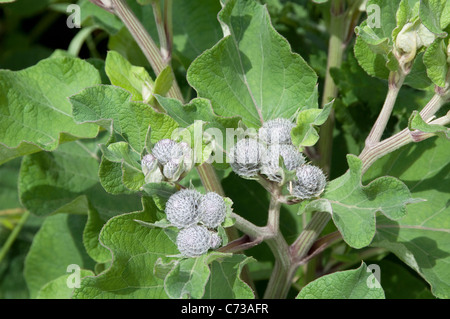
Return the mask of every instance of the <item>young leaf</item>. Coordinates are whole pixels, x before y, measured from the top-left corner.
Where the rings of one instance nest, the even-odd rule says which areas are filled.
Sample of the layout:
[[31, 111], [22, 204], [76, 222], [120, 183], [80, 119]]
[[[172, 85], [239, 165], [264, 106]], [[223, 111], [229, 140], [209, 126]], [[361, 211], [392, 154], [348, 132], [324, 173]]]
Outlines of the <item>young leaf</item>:
[[385, 295], [383, 290], [374, 277], [374, 276], [363, 261], [359, 269], [336, 272], [319, 278], [305, 286], [296, 297], [298, 299], [384, 299]]
[[101, 80], [98, 71], [90, 64], [77, 58], [62, 57], [60, 58], [51, 58], [43, 60], [36, 65], [20, 71], [0, 70], [0, 124], [3, 129], [0, 130], [0, 164], [16, 157], [40, 151], [40, 150], [51, 151], [55, 150], [59, 144], [81, 138], [94, 138], [98, 132], [98, 127], [89, 123], [79, 125], [73, 121], [71, 106], [67, 98], [88, 86], [99, 84]]
[[210, 99], [215, 113], [222, 116], [232, 116], [239, 114], [246, 125], [250, 127], [257, 127], [267, 120], [280, 117], [288, 118], [294, 115], [298, 108], [302, 107], [315, 89], [317, 77], [314, 72], [299, 55], [292, 52], [289, 43], [279, 34], [275, 30], [271, 24], [269, 15], [265, 7], [251, 1], [233, 0], [227, 2], [219, 15], [220, 22], [225, 25], [230, 34], [226, 36], [212, 48], [206, 51], [193, 62], [188, 71], [187, 78], [189, 82], [196, 90], [200, 96]]
[[[414, 111], [409, 121], [408, 127], [411, 131], [416, 130], [427, 133], [431, 133], [450, 139], [450, 128], [447, 127], [442, 125], [433, 124], [429, 124], [424, 121], [420, 115], [419, 111]], [[450, 119], [450, 111], [449, 111], [446, 116], [447, 119]]]
[[70, 97], [70, 102], [72, 103], [74, 116], [75, 120], [80, 123], [93, 122], [105, 127], [112, 127], [112, 130], [126, 140], [134, 151], [141, 154], [146, 144], [146, 137], [150, 125], [151, 129], [151, 139], [153, 143], [164, 138], [169, 138], [174, 130], [178, 127], [177, 123], [165, 114], [159, 113], [152, 109], [148, 104], [131, 101], [131, 94], [123, 89], [117, 87], [102, 85], [88, 88], [79, 93]]
[[307, 109], [299, 112], [296, 122], [296, 127], [294, 127], [291, 133], [292, 139], [293, 144], [299, 147], [312, 146], [316, 144], [319, 138], [318, 132], [316, 127], [324, 124], [328, 117], [330, 113], [332, 108], [333, 102], [330, 102], [321, 109]]
[[123, 88], [131, 93], [132, 97], [131, 96], [132, 101], [144, 101], [143, 92], [147, 86], [151, 90], [153, 89], [154, 83], [147, 71], [142, 67], [134, 66], [118, 53], [114, 51], [109, 51], [106, 58], [105, 65], [105, 71], [112, 84]]
[[447, 49], [445, 45], [445, 41], [442, 39], [438, 39], [430, 45], [426, 51], [423, 57], [423, 61], [426, 67], [428, 77], [432, 80], [434, 84], [440, 87], [444, 87], [447, 79], [447, 75], [449, 68], [447, 61]]
[[377, 232], [372, 245], [378, 247], [382, 247], [392, 252], [404, 262], [417, 272], [431, 285], [432, 292], [436, 297], [445, 299], [450, 297], [450, 270], [448, 266], [450, 262], [450, 207], [448, 202], [450, 190], [447, 186], [450, 182], [449, 168], [450, 148], [450, 141], [442, 138], [434, 138], [415, 144], [411, 144], [393, 153], [378, 160], [366, 173], [365, 178], [370, 179], [385, 174], [397, 177], [405, 181], [411, 191], [414, 198], [422, 198], [427, 200], [407, 207], [407, 216], [399, 221], [389, 220], [383, 217], [377, 220]]

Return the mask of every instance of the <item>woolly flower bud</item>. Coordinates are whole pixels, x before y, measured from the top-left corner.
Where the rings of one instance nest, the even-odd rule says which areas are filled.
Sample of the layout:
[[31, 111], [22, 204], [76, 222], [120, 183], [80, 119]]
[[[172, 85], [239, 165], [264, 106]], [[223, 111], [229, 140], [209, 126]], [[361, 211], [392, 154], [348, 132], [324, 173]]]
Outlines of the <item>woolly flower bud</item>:
[[255, 139], [249, 138], [240, 139], [233, 147], [230, 151], [230, 158], [231, 162], [230, 164], [234, 172], [241, 176], [248, 177], [254, 176], [258, 173], [260, 166], [262, 157], [264, 153], [264, 146]]
[[288, 144], [292, 143], [291, 138], [291, 130], [296, 126], [290, 120], [282, 118], [278, 118], [276, 119], [270, 120], [264, 123], [260, 129], [258, 133], [260, 141], [270, 145], [271, 144]]
[[183, 189], [173, 194], [168, 200], [166, 204], [165, 212], [167, 216], [167, 220], [176, 227], [179, 228], [189, 227], [190, 226], [197, 223], [199, 219], [198, 207], [199, 201], [202, 195], [197, 191], [192, 189]]
[[179, 145], [182, 150], [183, 156], [183, 166], [185, 171], [189, 171], [193, 166], [193, 152], [191, 148], [188, 143], [184, 142], [180, 142]]
[[210, 244], [210, 248], [215, 249], [219, 248], [222, 242], [222, 241], [219, 235], [215, 232], [210, 232], [211, 236]]
[[177, 161], [170, 160], [164, 165], [163, 170], [163, 174], [168, 180], [174, 179], [174, 177], [178, 171], [180, 166], [181, 165], [175, 162]]
[[211, 247], [211, 234], [205, 226], [194, 225], [184, 229], [180, 230], [177, 236], [176, 244], [180, 253], [186, 257], [197, 257], [202, 255], [206, 253]]
[[199, 206], [198, 208], [200, 221], [206, 226], [210, 228], [215, 228], [220, 225], [224, 221], [226, 214], [226, 205], [222, 196], [214, 192], [209, 192], [202, 196], [199, 202]]
[[141, 161], [141, 166], [143, 174], [146, 175], [149, 173], [153, 170], [154, 170], [157, 165], [157, 160], [152, 154], [148, 154], [144, 156]]
[[277, 182], [281, 181], [280, 168], [279, 161], [280, 155], [283, 160], [286, 169], [291, 171], [294, 170], [305, 162], [304, 156], [301, 154], [295, 146], [287, 144], [282, 144], [280, 145], [270, 145], [268, 148], [262, 161], [261, 173], [267, 176], [268, 180], [277, 181]]
[[180, 159], [183, 155], [183, 151], [179, 144], [173, 140], [167, 139], [162, 139], [155, 144], [151, 152], [163, 166], [171, 160]]
[[297, 179], [293, 184], [292, 190], [292, 194], [297, 197], [302, 199], [306, 199], [316, 197], [320, 195], [323, 191], [326, 185], [326, 177], [320, 168], [312, 165], [307, 164], [301, 166], [297, 168], [296, 173]]
[[143, 157], [141, 161], [141, 165], [142, 171], [145, 177], [145, 182], [147, 183], [151, 183], [153, 182], [158, 183], [162, 181], [163, 177], [159, 167], [157, 159], [151, 154], [148, 154]]

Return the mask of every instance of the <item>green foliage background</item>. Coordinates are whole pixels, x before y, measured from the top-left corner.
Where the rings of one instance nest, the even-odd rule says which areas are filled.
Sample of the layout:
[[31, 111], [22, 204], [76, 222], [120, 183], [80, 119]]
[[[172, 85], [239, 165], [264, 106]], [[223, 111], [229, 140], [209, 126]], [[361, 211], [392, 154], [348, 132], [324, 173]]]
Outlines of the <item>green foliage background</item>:
[[[326, 74], [330, 2], [304, 0], [230, 1], [223, 11], [219, 1], [173, 0], [173, 70], [187, 104], [165, 97], [168, 78], [155, 76], [148, 62], [120, 20], [86, 0], [72, 1], [81, 7], [83, 29], [66, 28], [67, 3], [55, 0], [20, 0], [0, 5], [0, 206], [0, 245], [4, 245], [26, 210], [31, 213], [0, 265], [0, 298], [204, 298], [251, 298], [262, 295], [274, 260], [267, 246], [260, 245], [240, 254], [211, 253], [198, 259], [180, 260], [170, 230], [144, 227], [134, 220], [153, 223], [163, 219], [165, 186], [145, 185], [138, 161], [151, 144], [170, 135], [178, 126], [191, 129], [195, 118], [202, 117], [205, 127], [238, 127], [240, 121], [250, 127], [258, 127], [264, 121], [280, 116], [297, 120], [294, 142], [304, 148], [317, 143], [317, 127], [322, 125], [329, 111], [322, 113], [318, 106]], [[362, 176], [357, 157], [385, 99], [389, 69], [397, 67], [392, 61], [392, 35], [398, 22], [408, 19], [400, 14], [416, 1], [371, 0], [383, 8], [382, 27], [376, 34], [370, 34], [361, 16], [357, 39], [351, 38], [341, 67], [329, 70], [340, 92], [333, 105], [336, 118], [329, 186], [322, 201], [282, 207], [280, 227], [289, 244], [294, 241], [309, 217], [309, 212], [319, 207], [332, 213], [333, 221], [328, 224], [323, 234], [341, 231], [344, 241], [324, 252], [316, 262], [323, 277], [309, 284], [303, 268], [298, 269], [298, 279], [289, 294], [289, 298], [448, 298], [450, 294], [450, 173], [450, 146], [447, 136], [434, 137], [418, 144], [411, 144], [379, 160]], [[400, 93], [386, 131], [390, 136], [405, 127], [412, 112], [421, 109], [434, 94], [434, 84], [442, 85], [442, 47], [448, 44], [450, 8], [447, 1], [439, 18], [432, 18], [441, 1], [425, 1], [423, 23], [441, 35], [429, 50], [421, 52]], [[226, 195], [233, 200], [233, 210], [257, 225], [265, 225], [269, 194], [256, 182], [239, 178], [226, 166], [216, 165]], [[158, 38], [151, 8], [130, 0], [128, 4], [154, 39]], [[381, 265], [382, 289], [366, 290], [367, 266], [372, 263]], [[73, 290], [66, 286], [69, 264], [81, 265], [83, 279], [81, 288]], [[143, 82], [155, 87], [152, 101], [168, 113], [159, 113], [145, 103], [141, 91]], [[244, 266], [250, 271], [256, 295], [241, 276]], [[183, 182], [201, 187], [199, 177], [194, 170]], [[336, 290], [323, 288], [338, 283]]]

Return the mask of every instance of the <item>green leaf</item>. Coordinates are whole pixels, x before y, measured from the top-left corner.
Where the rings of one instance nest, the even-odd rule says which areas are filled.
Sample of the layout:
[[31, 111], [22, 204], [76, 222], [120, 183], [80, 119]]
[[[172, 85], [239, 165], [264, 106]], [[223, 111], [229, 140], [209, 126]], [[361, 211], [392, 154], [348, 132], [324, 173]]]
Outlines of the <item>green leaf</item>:
[[450, 298], [450, 269], [448, 265], [450, 261], [450, 207], [448, 202], [450, 191], [447, 186], [450, 182], [449, 166], [450, 148], [450, 141], [440, 138], [432, 138], [416, 144], [410, 144], [393, 153], [378, 160], [368, 171], [365, 175], [366, 180], [385, 174], [397, 177], [404, 181], [411, 191], [414, 198], [422, 198], [426, 200], [418, 204], [407, 206], [407, 216], [399, 221], [393, 221], [380, 216], [377, 222], [377, 232], [372, 245], [378, 247], [382, 247], [392, 252], [424, 278], [431, 286], [432, 292], [437, 298]]
[[167, 115], [157, 112], [148, 104], [132, 101], [130, 93], [118, 87], [101, 85], [87, 88], [79, 93], [70, 97], [70, 101], [73, 107], [73, 112], [75, 120], [80, 123], [93, 122], [105, 127], [112, 127], [112, 130], [123, 138], [135, 152], [141, 154], [146, 144], [147, 133], [150, 125], [151, 131], [151, 141], [155, 143], [157, 141], [164, 138], [170, 138], [171, 134], [179, 125]]
[[[237, 254], [222, 260], [215, 260], [210, 266], [210, 276], [205, 288], [205, 293], [203, 297], [205, 299], [254, 299], [254, 294], [252, 290], [240, 277], [243, 267], [254, 260], [254, 259], [241, 254]], [[216, 288], [220, 286], [220, 290]]]
[[392, 35], [396, 32], [397, 22], [397, 16], [399, 11], [400, 0], [372, 0], [367, 2], [366, 7], [368, 8], [372, 7], [381, 8], [369, 14], [367, 20], [363, 21], [360, 26], [355, 28], [357, 36], [357, 40], [354, 47], [355, 56], [363, 69], [370, 75], [385, 79], [389, 76], [389, 71], [395, 71], [398, 67], [398, 63], [392, 52], [393, 48], [393, 44]]
[[310, 283], [302, 289], [296, 298], [299, 299], [384, 299], [385, 295], [383, 290], [377, 281], [378, 286], [373, 283], [372, 280], [376, 280], [373, 275], [364, 262], [358, 269], [337, 272], [323, 276]]
[[20, 199], [24, 206], [33, 213], [40, 216], [56, 213], [60, 211], [84, 214], [88, 212], [87, 200], [105, 215], [110, 217], [128, 209], [139, 207], [138, 197], [128, 196], [113, 196], [106, 193], [100, 185], [98, 177], [98, 160], [95, 143], [85, 144], [78, 142], [62, 145], [58, 150], [51, 153], [39, 153], [26, 156], [23, 160], [19, 177], [19, 189]]
[[447, 61], [447, 49], [445, 45], [445, 41], [442, 39], [438, 39], [430, 45], [427, 49], [423, 57], [423, 61], [426, 67], [428, 77], [432, 80], [434, 84], [440, 87], [444, 87], [446, 85], [447, 75], [449, 68]]
[[141, 208], [140, 196], [136, 195], [122, 195], [114, 196], [107, 193], [100, 184], [97, 173], [99, 165], [97, 156], [98, 148], [96, 144], [97, 140], [82, 143], [78, 141], [68, 144], [61, 145], [59, 149], [51, 153], [42, 152], [24, 157], [19, 177], [19, 186], [20, 200], [27, 209], [38, 216], [61, 213], [88, 214], [88, 219], [86, 227], [83, 233], [83, 242], [89, 255], [98, 262], [106, 262], [111, 255], [99, 244], [98, 235], [103, 224], [111, 217], [130, 210]]
[[[420, 115], [419, 111], [414, 111], [410, 118], [408, 127], [411, 131], [416, 130], [418, 130], [422, 132], [436, 134], [445, 138], [450, 139], [450, 128], [447, 127], [442, 125], [434, 124], [429, 124], [424, 121]], [[450, 110], [445, 117], [450, 120]]]
[[159, 183], [147, 183], [140, 188], [149, 196], [157, 196], [166, 199], [166, 200], [178, 190], [175, 186], [167, 182], [163, 182]]
[[165, 278], [164, 283], [165, 289], [169, 297], [173, 299], [191, 298], [198, 299], [202, 298], [205, 293], [205, 287], [210, 275], [210, 271], [208, 265], [216, 259], [228, 257], [224, 254], [212, 252], [213, 253], [206, 254], [196, 258], [189, 258], [183, 259], [176, 263], [174, 267], [169, 272]]
[[25, 262], [25, 277], [30, 293], [31, 298], [35, 298], [42, 287], [51, 281], [63, 275], [67, 274], [67, 266], [74, 264], [80, 266], [80, 268], [90, 269], [94, 269], [94, 262], [87, 254], [81, 243], [83, 230], [86, 222], [86, 216], [63, 214], [59, 214], [53, 216], [47, 217], [39, 231], [34, 238]]
[[121, 164], [122, 176], [122, 181], [125, 187], [132, 191], [138, 191], [145, 182], [145, 177], [142, 171], [141, 167], [139, 163], [141, 159], [139, 153], [137, 153], [130, 148], [128, 143], [122, 141], [120, 142], [112, 143], [107, 146], [103, 145], [100, 145], [103, 155], [105, 159], [112, 162]]
[[316, 144], [319, 139], [319, 135], [317, 130], [317, 126], [324, 124], [328, 117], [330, 113], [332, 108], [333, 102], [330, 102], [321, 109], [309, 109], [300, 111], [297, 117], [296, 125], [291, 132], [293, 145], [300, 147], [312, 146]]
[[212, 48], [206, 51], [193, 62], [188, 71], [187, 78], [189, 82], [196, 90], [200, 96], [210, 99], [215, 113], [221, 116], [234, 116], [239, 113], [245, 125], [252, 127], [258, 127], [265, 121], [278, 117], [291, 118], [299, 108], [303, 107], [315, 88], [317, 77], [314, 72], [299, 55], [292, 52], [289, 43], [275, 31], [271, 24], [269, 15], [265, 7], [251, 1], [237, 1], [233, 0], [227, 2], [219, 15], [226, 36]]
[[102, 29], [112, 35], [116, 34], [120, 29], [124, 25], [117, 16], [101, 8], [88, 0], [81, 0], [79, 2], [81, 18], [81, 24], [83, 27], [90, 26], [94, 26]]
[[164, 96], [170, 89], [172, 86], [174, 79], [174, 75], [171, 67], [169, 66], [168, 66], [162, 70], [158, 75], [155, 81], [154, 86], [152, 89], [152, 92], [148, 92], [151, 94], [151, 98], [149, 99], [149, 103], [154, 106], [157, 102], [155, 96], [156, 94]]
[[[329, 183], [322, 198], [320, 206], [325, 208], [323, 201], [328, 200], [332, 211], [325, 210], [332, 214], [332, 218], [336, 226], [341, 233], [346, 243], [352, 247], [357, 248], [361, 248], [369, 245], [374, 237], [376, 230], [376, 223], [375, 214], [379, 211], [391, 219], [397, 220], [405, 216], [406, 212], [406, 205], [415, 202], [411, 197], [409, 190], [401, 181], [393, 177], [385, 176], [374, 180], [367, 185], [362, 185], [361, 180], [361, 171], [362, 163], [360, 159], [353, 155], [348, 155], [347, 158], [349, 169], [345, 174]], [[317, 205], [316, 201], [313, 201], [304, 208], [308, 211], [310, 205]]]
[[105, 71], [112, 84], [120, 87], [130, 92], [132, 101], [143, 101], [143, 92], [147, 86], [148, 87], [153, 88], [153, 81], [145, 68], [131, 65], [122, 55], [114, 51], [108, 51], [105, 63]]
[[100, 77], [98, 71], [90, 64], [77, 58], [62, 57], [43, 60], [36, 65], [20, 71], [0, 70], [0, 114], [0, 164], [16, 157], [40, 151], [40, 150], [51, 151], [55, 150], [59, 144], [81, 138], [92, 138], [97, 135], [98, 129], [95, 125], [89, 124], [78, 125], [73, 119], [70, 104], [67, 98], [86, 87], [100, 83]]
[[230, 117], [224, 117], [216, 115], [213, 110], [209, 100], [202, 98], [195, 98], [185, 105], [183, 105], [179, 100], [160, 96], [156, 94], [156, 98], [160, 104], [173, 119], [182, 127], [187, 127], [195, 123], [196, 120], [200, 120], [206, 122], [208, 127], [215, 127], [220, 129], [225, 132], [226, 128], [237, 128], [240, 118], [236, 116]]
[[0, 184], [0, 190], [1, 188], [0, 197], [0, 210], [8, 209], [17, 208], [22, 206], [19, 200], [17, 184], [18, 179], [18, 175], [20, 167], [20, 159], [16, 159], [11, 161], [0, 166], [0, 177], [1, 175]]
[[[419, 16], [422, 22], [426, 28], [440, 37], [444, 38], [448, 35], [443, 29], [448, 25], [441, 25], [441, 15], [444, 15], [448, 17], [449, 12], [448, 11], [450, 9], [448, 5], [446, 5], [447, 0], [420, 0]], [[447, 13], [443, 10], [447, 9]], [[448, 24], [447, 20], [444, 24]]]
[[178, 254], [176, 246], [165, 234], [163, 229], [150, 229], [137, 223], [135, 219], [150, 222], [156, 221], [157, 210], [155, 204], [149, 199], [143, 198], [144, 211], [125, 214], [110, 219], [104, 226], [100, 235], [100, 242], [111, 251], [113, 263], [107, 270], [95, 277], [86, 277], [81, 282], [81, 287], [75, 290], [73, 298], [77, 299], [116, 298], [147, 298], [154, 299], [167, 298], [164, 288], [163, 280], [154, 275], [154, 268], [157, 261], [168, 263], [172, 258], [167, 256]]
[[[74, 290], [68, 286], [68, 282], [72, 278], [70, 277], [76, 275], [69, 272], [69, 274], [61, 276], [49, 282], [42, 287], [37, 294], [36, 299], [70, 299]], [[95, 274], [90, 270], [80, 269], [79, 276], [80, 274], [80, 279], [87, 276], [94, 276]]]
[[367, 43], [361, 38], [357, 36], [354, 48], [354, 54], [357, 59], [359, 64], [369, 75], [377, 77], [383, 79], [387, 79], [389, 76], [389, 70], [386, 65], [386, 60], [383, 55], [375, 53]]
[[182, 0], [173, 0], [173, 33], [174, 59], [179, 60], [186, 70], [191, 62], [206, 50], [211, 47], [222, 38], [222, 32], [221, 27], [217, 18], [217, 14], [221, 8], [220, 1], [215, 1], [193, 0], [188, 1]]

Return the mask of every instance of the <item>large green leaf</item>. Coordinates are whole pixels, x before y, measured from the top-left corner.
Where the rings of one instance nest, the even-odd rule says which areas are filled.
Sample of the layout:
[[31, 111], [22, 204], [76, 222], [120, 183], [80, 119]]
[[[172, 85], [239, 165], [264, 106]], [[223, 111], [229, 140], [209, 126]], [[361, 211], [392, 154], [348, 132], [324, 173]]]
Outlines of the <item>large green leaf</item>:
[[34, 239], [26, 259], [24, 272], [31, 298], [35, 298], [42, 287], [51, 281], [59, 277], [68, 273], [67, 269], [69, 265], [73, 264], [86, 269], [94, 269], [94, 262], [87, 254], [82, 244], [81, 246], [83, 229], [86, 222], [86, 216], [75, 215], [71, 214], [59, 214], [53, 216], [47, 217], [44, 223]]
[[[69, 270], [68, 274], [59, 277], [55, 279], [50, 281], [41, 288], [37, 294], [36, 299], [70, 299], [73, 293], [74, 288], [67, 284], [71, 282], [72, 276], [79, 275], [75, 273], [72, 274]], [[89, 276], [96, 275], [90, 270], [80, 269], [79, 273], [80, 279]], [[68, 269], [71, 270], [71, 268]]]
[[95, 125], [89, 124], [78, 125], [73, 119], [71, 106], [67, 98], [86, 87], [100, 83], [100, 77], [98, 71], [90, 64], [79, 59], [64, 57], [46, 59], [29, 68], [19, 71], [0, 70], [0, 164], [16, 157], [42, 150], [51, 151], [55, 150], [60, 143], [81, 138], [91, 138], [97, 135], [99, 129]]
[[363, 263], [358, 269], [336, 272], [319, 278], [304, 287], [297, 296], [297, 299], [385, 299], [383, 288], [372, 281], [377, 280], [372, 273], [367, 267], [365, 263]]
[[267, 120], [279, 117], [291, 118], [300, 109], [304, 106], [307, 100], [313, 93], [318, 77], [299, 55], [292, 52], [289, 43], [279, 34], [275, 30], [271, 24], [269, 15], [265, 7], [253, 1], [237, 1], [228, 1], [218, 16], [226, 36], [212, 48], [206, 51], [191, 64], [187, 77], [189, 82], [196, 90], [200, 96], [210, 99], [214, 110], [218, 115], [227, 116], [241, 116], [246, 126], [257, 127]]
[[398, 257], [421, 275], [431, 286], [433, 294], [440, 298], [450, 298], [450, 292], [450, 208], [449, 204], [450, 192], [450, 176], [449, 172], [450, 164], [450, 142], [442, 138], [433, 138], [425, 141], [407, 146], [377, 161], [366, 173], [365, 178], [368, 179], [385, 174], [398, 177], [407, 185], [415, 198], [422, 198], [427, 201], [408, 206], [406, 217], [398, 221], [394, 221], [383, 218], [379, 218], [377, 222], [377, 232], [372, 245], [385, 248], [395, 253]]
[[98, 148], [93, 141], [88, 143], [76, 142], [62, 145], [58, 150], [50, 153], [43, 152], [26, 156], [22, 163], [19, 181], [19, 191], [21, 201], [26, 208], [36, 215], [42, 216], [61, 211], [83, 214], [87, 214], [88, 210], [87, 199], [90, 204], [101, 212], [103, 218], [108, 218], [119, 213], [135, 209], [140, 207], [140, 201], [138, 196], [112, 196], [105, 192], [99, 183], [98, 172], [99, 163], [98, 154]]
[[78, 299], [83, 298], [150, 298], [154, 299], [167, 298], [164, 288], [163, 280], [154, 275], [155, 263], [159, 260], [165, 264], [173, 258], [167, 256], [174, 255], [179, 253], [175, 245], [164, 232], [164, 230], [156, 228], [150, 229], [139, 224], [136, 220], [151, 222], [156, 221], [157, 210], [155, 205], [150, 199], [144, 199], [144, 211], [117, 216], [109, 220], [103, 228], [99, 240], [111, 251], [113, 263], [106, 271], [95, 277], [86, 277], [81, 282], [81, 287], [75, 290], [73, 297]]
[[361, 181], [361, 173], [362, 163], [360, 159], [353, 155], [348, 155], [347, 160], [349, 165], [349, 169], [345, 174], [329, 183], [322, 198], [314, 201], [306, 205], [305, 211], [317, 210], [319, 208], [332, 214], [332, 218], [336, 226], [341, 233], [346, 243], [355, 248], [361, 248], [369, 245], [374, 237], [376, 230], [376, 222], [375, 213], [380, 212], [392, 220], [398, 220], [406, 215], [406, 205], [414, 202], [408, 189], [404, 183], [394, 177], [384, 176], [376, 179], [364, 186]]
[[216, 18], [218, 13], [221, 8], [220, 1], [215, 1], [193, 0], [188, 1], [182, 0], [175, 0], [173, 3], [173, 41], [175, 58], [180, 60], [184, 67], [187, 69], [191, 62], [205, 50], [213, 46], [222, 36], [220, 25]]
[[41, 216], [59, 213], [88, 214], [88, 219], [83, 235], [83, 241], [90, 256], [98, 262], [104, 262], [110, 259], [110, 255], [98, 240], [98, 235], [102, 226], [110, 217], [141, 208], [140, 196], [136, 195], [118, 195], [114, 196], [107, 193], [100, 184], [98, 173], [99, 164], [97, 143], [102, 140], [78, 141], [62, 145], [56, 151], [49, 153], [42, 152], [24, 157], [21, 168], [19, 183], [20, 200], [26, 208], [34, 214]]

